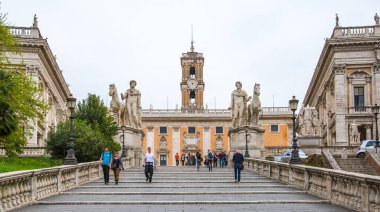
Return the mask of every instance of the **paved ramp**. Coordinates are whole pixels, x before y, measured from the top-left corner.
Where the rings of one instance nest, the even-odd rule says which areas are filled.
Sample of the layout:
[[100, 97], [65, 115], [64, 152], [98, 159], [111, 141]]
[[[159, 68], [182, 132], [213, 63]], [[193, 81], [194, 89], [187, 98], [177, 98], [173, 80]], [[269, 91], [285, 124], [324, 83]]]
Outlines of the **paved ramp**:
[[243, 172], [241, 183], [234, 183], [233, 170], [229, 168], [216, 168], [210, 173], [206, 167], [202, 167], [200, 171], [196, 171], [196, 167], [158, 167], [154, 174], [152, 184], [146, 183], [143, 168], [134, 168], [121, 173], [121, 179], [118, 185], [113, 184], [113, 176], [110, 177], [111, 181], [109, 185], [105, 185], [102, 178], [96, 181], [45, 199], [38, 201], [35, 205], [18, 210], [28, 212], [55, 211], [53, 212], [82, 211], [156, 211], [270, 211], [329, 211], [333, 212], [350, 211], [347, 209], [332, 205], [327, 201], [288, 186], [254, 174], [250, 172]]

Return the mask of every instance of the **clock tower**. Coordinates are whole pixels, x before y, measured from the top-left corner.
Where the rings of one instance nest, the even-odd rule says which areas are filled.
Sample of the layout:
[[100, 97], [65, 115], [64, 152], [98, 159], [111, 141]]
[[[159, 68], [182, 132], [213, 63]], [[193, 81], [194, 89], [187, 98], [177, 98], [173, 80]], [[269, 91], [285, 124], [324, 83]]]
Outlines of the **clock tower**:
[[203, 94], [205, 86], [203, 79], [203, 72], [204, 60], [203, 53], [199, 53], [194, 51], [194, 43], [192, 40], [191, 45], [190, 52], [182, 53], [181, 61], [182, 73], [182, 79], [180, 85], [181, 90], [182, 94], [182, 105], [181, 107], [182, 111], [191, 110], [204, 110], [203, 99]]

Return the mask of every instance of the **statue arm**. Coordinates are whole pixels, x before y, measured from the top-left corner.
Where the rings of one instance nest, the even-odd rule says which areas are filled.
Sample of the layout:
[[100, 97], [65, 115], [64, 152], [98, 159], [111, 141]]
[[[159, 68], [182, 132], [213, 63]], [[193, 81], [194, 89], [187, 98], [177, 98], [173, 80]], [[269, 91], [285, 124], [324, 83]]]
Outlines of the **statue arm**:
[[140, 109], [142, 109], [141, 104], [141, 93], [139, 92], [137, 96], [137, 107]]
[[234, 95], [232, 92], [231, 97], [231, 101], [229, 109], [228, 107], [229, 110], [233, 109], [234, 103]]

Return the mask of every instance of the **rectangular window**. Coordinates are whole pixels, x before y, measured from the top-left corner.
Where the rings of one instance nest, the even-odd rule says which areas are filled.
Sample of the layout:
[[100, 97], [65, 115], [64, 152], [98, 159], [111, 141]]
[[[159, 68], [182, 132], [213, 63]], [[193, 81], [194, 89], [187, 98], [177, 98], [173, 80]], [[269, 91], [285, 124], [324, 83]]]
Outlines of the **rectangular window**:
[[279, 126], [277, 125], [270, 125], [270, 131], [276, 133], [280, 132], [279, 131]]
[[195, 134], [196, 133], [195, 128], [196, 127], [188, 127], [188, 133], [191, 134]]
[[167, 127], [160, 127], [160, 134], [167, 134]]
[[354, 101], [355, 111], [365, 111], [364, 105], [365, 107], [364, 100], [364, 87], [354, 87]]
[[223, 134], [223, 127], [216, 127], [216, 134]]

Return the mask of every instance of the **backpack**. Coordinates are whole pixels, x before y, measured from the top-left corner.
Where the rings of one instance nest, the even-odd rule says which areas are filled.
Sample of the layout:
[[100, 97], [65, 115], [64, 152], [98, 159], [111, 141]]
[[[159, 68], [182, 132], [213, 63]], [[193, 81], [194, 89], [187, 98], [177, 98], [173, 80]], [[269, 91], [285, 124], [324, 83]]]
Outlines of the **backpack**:
[[210, 151], [208, 154], [208, 159], [212, 159], [213, 157], [213, 155]]

